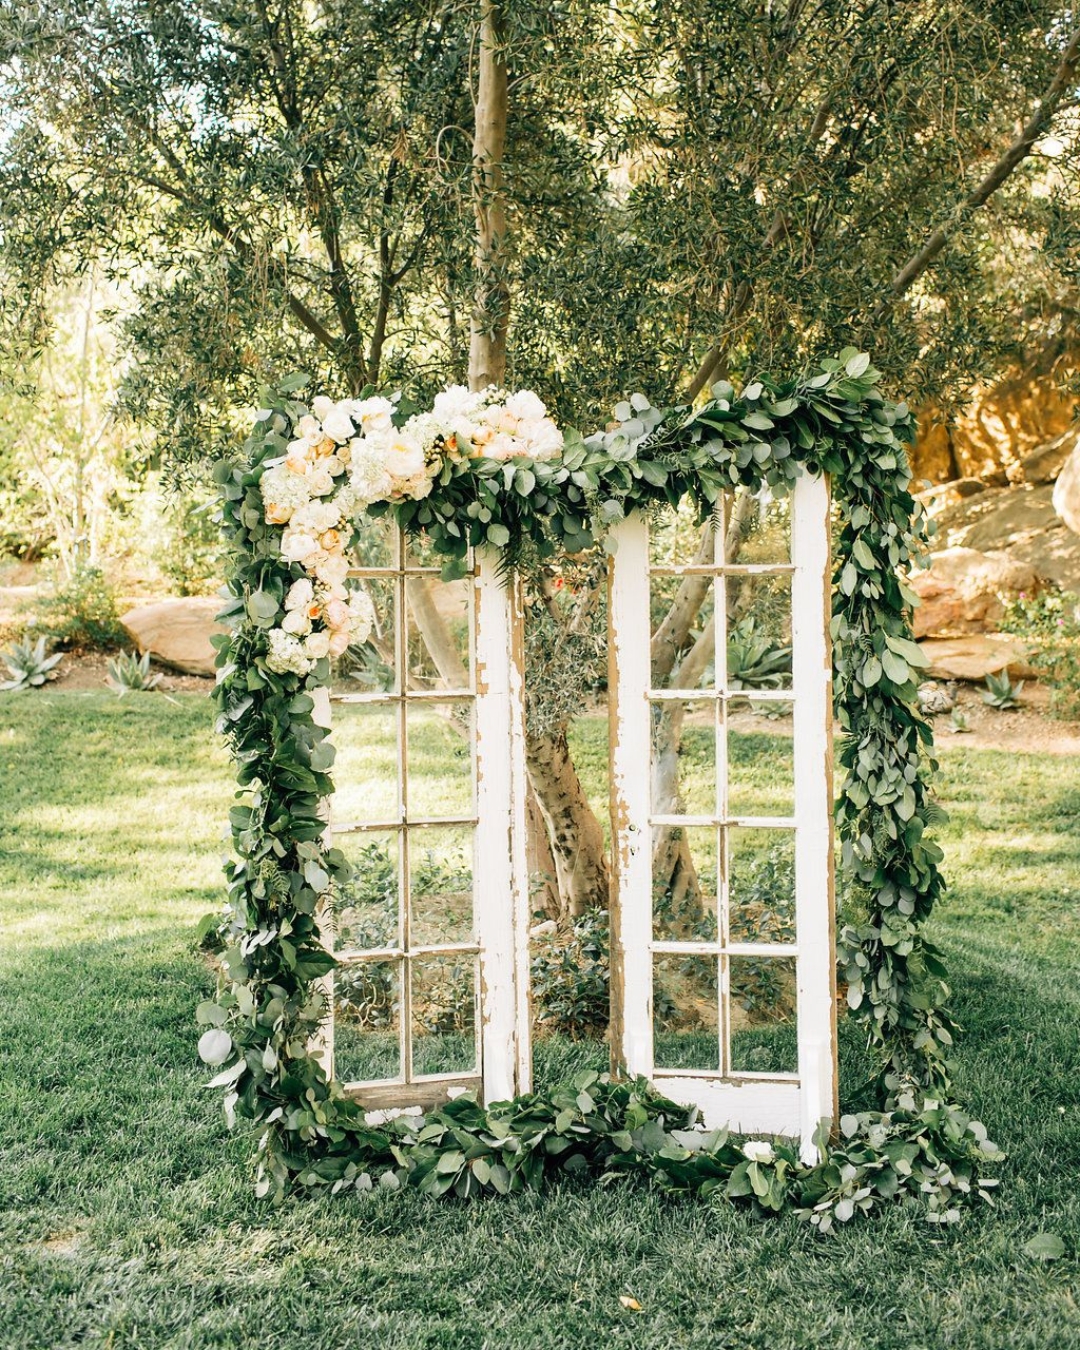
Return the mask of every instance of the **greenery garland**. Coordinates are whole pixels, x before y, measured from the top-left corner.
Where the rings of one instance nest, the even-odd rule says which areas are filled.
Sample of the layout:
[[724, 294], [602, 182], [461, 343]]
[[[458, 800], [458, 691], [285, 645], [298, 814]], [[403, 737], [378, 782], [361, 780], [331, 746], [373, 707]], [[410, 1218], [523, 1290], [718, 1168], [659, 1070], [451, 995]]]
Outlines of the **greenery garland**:
[[750, 1198], [763, 1211], [794, 1205], [823, 1229], [896, 1194], [929, 1196], [931, 1216], [953, 1217], [958, 1199], [987, 1193], [978, 1175], [983, 1162], [1000, 1156], [981, 1125], [947, 1102], [951, 1032], [942, 959], [920, 931], [944, 885], [928, 829], [944, 817], [931, 797], [932, 737], [917, 707], [917, 672], [926, 662], [911, 636], [902, 572], [922, 554], [924, 536], [906, 453], [914, 425], [907, 408], [884, 400], [868, 356], [849, 348], [797, 381], [756, 380], [739, 391], [719, 383], [703, 408], [654, 409], [639, 395], [617, 407], [610, 429], [585, 438], [568, 434], [558, 459], [444, 459], [428, 496], [368, 507], [372, 515], [392, 511], [403, 530], [426, 533], [450, 576], [461, 574], [469, 546], [494, 545], [512, 567], [528, 552], [579, 551], [630, 511], [692, 500], [703, 522], [724, 490], [738, 486], [784, 493], [802, 470], [830, 474], [842, 522], [835, 577], [832, 631], [843, 784], [837, 810], [848, 911], [860, 915], [840, 932], [838, 953], [852, 1015], [864, 1018], [882, 1064], [880, 1111], [842, 1119], [844, 1143], [807, 1168], [785, 1144], [734, 1144], [724, 1135], [685, 1134], [687, 1112], [641, 1085], [601, 1080], [485, 1108], [466, 1098], [430, 1115], [374, 1127], [308, 1049], [325, 1011], [316, 981], [335, 965], [320, 940], [315, 910], [349, 871], [341, 850], [326, 846], [321, 806], [332, 791], [333, 750], [309, 691], [330, 681], [330, 658], [320, 656], [303, 674], [268, 666], [269, 635], [304, 568], [282, 556], [280, 528], [268, 522], [260, 482], [270, 463], [280, 461], [308, 408], [294, 397], [307, 381], [296, 375], [265, 395], [266, 406], [239, 460], [215, 466], [235, 562], [229, 582], [231, 635], [218, 640], [220, 726], [237, 761], [239, 793], [230, 817], [236, 857], [228, 866], [229, 904], [223, 986], [216, 999], [199, 1005], [201, 1057], [220, 1070], [210, 1085], [226, 1089], [225, 1110], [261, 1126], [258, 1191], [280, 1196], [290, 1184], [366, 1187], [377, 1170], [385, 1185], [416, 1184], [433, 1194], [495, 1192], [539, 1185], [551, 1171], [644, 1172], [669, 1189]]

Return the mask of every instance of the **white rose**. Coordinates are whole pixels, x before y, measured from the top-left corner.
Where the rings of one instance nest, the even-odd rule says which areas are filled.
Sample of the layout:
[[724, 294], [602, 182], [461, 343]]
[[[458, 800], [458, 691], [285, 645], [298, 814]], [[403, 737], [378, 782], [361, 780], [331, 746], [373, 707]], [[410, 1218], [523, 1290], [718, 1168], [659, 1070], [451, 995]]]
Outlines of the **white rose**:
[[743, 1144], [742, 1149], [744, 1156], [750, 1161], [765, 1164], [775, 1161], [775, 1153], [772, 1145], [765, 1141], [751, 1140]]
[[349, 570], [349, 564], [346, 558], [340, 554], [323, 556], [314, 569], [317, 579], [329, 585], [335, 585], [344, 582]]
[[317, 467], [312, 470], [308, 476], [308, 487], [312, 496], [322, 496], [331, 492], [334, 487], [333, 476], [326, 467], [324, 463], [320, 463]]
[[400, 479], [408, 479], [424, 471], [425, 459], [422, 447], [411, 437], [399, 433], [388, 438], [382, 447], [381, 459], [384, 467], [393, 477]]
[[[322, 423], [327, 416], [331, 414], [335, 406], [333, 400], [324, 395], [319, 395], [312, 399], [312, 410], [316, 418]], [[309, 420], [306, 418], [301, 421], [301, 427], [303, 427], [303, 422]]]
[[523, 447], [518, 444], [514, 437], [500, 432], [493, 437], [484, 447], [483, 453], [486, 457], [497, 460], [505, 460], [523, 452]]
[[528, 445], [528, 452], [535, 460], [546, 460], [557, 454], [562, 449], [564, 442], [563, 434], [552, 420], [545, 418], [539, 421], [523, 426], [519, 433]]
[[311, 631], [311, 623], [305, 611], [297, 609], [287, 612], [280, 626], [283, 631], [296, 636], [303, 636]]
[[325, 434], [341, 444], [350, 440], [355, 434], [355, 428], [345, 405], [336, 405], [322, 420], [322, 428]]
[[354, 401], [349, 405], [353, 419], [363, 430], [365, 434], [385, 432], [391, 429], [394, 404], [386, 398], [376, 396], [364, 400]]
[[535, 393], [527, 390], [520, 390], [510, 395], [506, 400], [506, 410], [519, 420], [532, 421], [538, 420], [546, 417], [547, 411], [546, 406]]
[[324, 631], [309, 634], [304, 644], [305, 653], [309, 658], [316, 659], [327, 656], [330, 649], [330, 634]]
[[282, 536], [281, 547], [281, 553], [283, 557], [292, 562], [303, 563], [321, 550], [317, 539], [307, 534], [286, 530]]
[[298, 609], [305, 609], [314, 601], [314, 588], [312, 582], [305, 577], [292, 583], [286, 595], [284, 605], [287, 612]]

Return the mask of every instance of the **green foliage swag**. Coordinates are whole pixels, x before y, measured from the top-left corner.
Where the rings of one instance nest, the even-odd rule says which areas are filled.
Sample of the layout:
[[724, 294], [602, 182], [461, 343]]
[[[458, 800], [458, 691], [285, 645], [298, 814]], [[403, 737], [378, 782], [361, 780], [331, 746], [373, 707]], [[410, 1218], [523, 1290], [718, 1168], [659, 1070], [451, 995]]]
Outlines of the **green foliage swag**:
[[689, 497], [704, 522], [723, 491], [738, 486], [784, 493], [803, 470], [830, 474], [841, 519], [831, 624], [843, 784], [836, 810], [850, 920], [840, 932], [838, 957], [852, 1014], [863, 1019], [880, 1054], [880, 1111], [842, 1119], [843, 1143], [809, 1168], [784, 1144], [774, 1146], [769, 1162], [755, 1162], [722, 1134], [686, 1133], [687, 1113], [643, 1085], [596, 1081], [487, 1107], [463, 1098], [427, 1116], [372, 1127], [308, 1047], [327, 1009], [316, 981], [335, 966], [320, 940], [315, 910], [348, 872], [344, 855], [326, 842], [320, 806], [331, 793], [334, 752], [308, 692], [330, 680], [326, 658], [307, 676], [274, 673], [266, 667], [267, 632], [299, 567], [280, 557], [278, 528], [266, 523], [259, 484], [266, 462], [281, 455], [306, 407], [295, 399], [305, 380], [297, 375], [266, 395], [266, 409], [238, 460], [218, 463], [226, 531], [233, 548], [231, 636], [218, 639], [220, 725], [236, 759], [240, 792], [230, 817], [237, 858], [228, 865], [229, 917], [222, 992], [198, 1009], [203, 1059], [221, 1069], [210, 1085], [226, 1089], [226, 1113], [261, 1126], [258, 1191], [279, 1197], [291, 1183], [340, 1188], [414, 1184], [432, 1194], [502, 1192], [540, 1185], [552, 1172], [645, 1173], [672, 1190], [748, 1198], [763, 1212], [794, 1205], [824, 1230], [891, 1197], [920, 1194], [938, 1219], [956, 1217], [958, 1200], [986, 1193], [979, 1169], [999, 1155], [979, 1124], [948, 1103], [951, 1029], [942, 961], [920, 931], [944, 885], [938, 866], [943, 854], [926, 833], [943, 815], [931, 798], [932, 739], [915, 699], [922, 654], [912, 640], [902, 571], [919, 557], [924, 539], [905, 449], [913, 430], [907, 407], [884, 400], [868, 356], [849, 348], [797, 381], [756, 380], [739, 391], [722, 382], [702, 408], [653, 409], [640, 395], [617, 407], [611, 429], [584, 438], [568, 434], [562, 458], [550, 462], [473, 460], [444, 466], [429, 498], [386, 505], [404, 530], [426, 532], [450, 576], [461, 574], [469, 546], [493, 546], [514, 567], [528, 554], [585, 549], [632, 509], [659, 509]]

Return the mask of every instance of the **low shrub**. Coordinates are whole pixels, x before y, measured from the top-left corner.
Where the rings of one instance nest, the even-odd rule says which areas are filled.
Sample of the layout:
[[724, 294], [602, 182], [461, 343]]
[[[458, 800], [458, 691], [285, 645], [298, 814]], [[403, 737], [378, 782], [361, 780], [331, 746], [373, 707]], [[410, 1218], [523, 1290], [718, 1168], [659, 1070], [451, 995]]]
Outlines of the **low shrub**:
[[99, 567], [83, 565], [68, 579], [57, 579], [49, 590], [32, 603], [23, 621], [24, 632], [35, 638], [41, 637], [63, 649], [90, 649], [115, 650], [129, 641], [119, 619], [114, 590]]
[[1033, 598], [1023, 595], [1008, 601], [1001, 624], [1002, 630], [1018, 635], [1027, 645], [1030, 659], [1040, 672], [1040, 676], [1050, 689], [1050, 713], [1061, 718], [1080, 718], [1080, 596], [1059, 590], [1048, 590]]

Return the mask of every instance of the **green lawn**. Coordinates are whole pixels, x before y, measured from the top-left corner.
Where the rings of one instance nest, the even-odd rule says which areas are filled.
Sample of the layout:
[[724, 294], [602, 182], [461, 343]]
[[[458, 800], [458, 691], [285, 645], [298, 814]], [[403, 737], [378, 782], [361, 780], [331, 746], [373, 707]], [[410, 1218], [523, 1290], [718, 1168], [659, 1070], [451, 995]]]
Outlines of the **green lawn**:
[[[192, 1008], [213, 982], [192, 941], [195, 921], [218, 902], [222, 825], [232, 789], [205, 699], [48, 692], [0, 699], [0, 1304], [0, 1347], [203, 1347], [541, 1350], [600, 1346], [733, 1348], [996, 1347], [1066, 1350], [1080, 1343], [1080, 764], [1065, 758], [946, 749], [943, 796], [954, 816], [946, 834], [951, 887], [935, 929], [953, 964], [955, 1009], [967, 1029], [958, 1054], [959, 1089], [1011, 1154], [998, 1206], [943, 1232], [911, 1213], [891, 1212], [823, 1241], [792, 1218], [762, 1223], [723, 1205], [673, 1202], [639, 1185], [590, 1190], [569, 1182], [550, 1194], [465, 1206], [404, 1194], [288, 1201], [276, 1212], [251, 1195], [251, 1139], [228, 1136], [195, 1054]], [[1062, 1235], [1068, 1255], [1045, 1265], [1023, 1255], [1023, 1243], [1040, 1230]], [[551, 1043], [538, 1049], [541, 1073], [571, 1070], [577, 1051]], [[595, 728], [585, 728], [591, 791], [602, 792], [603, 752]], [[857, 1084], [858, 1040], [850, 1026], [843, 1035], [849, 1076]]]

